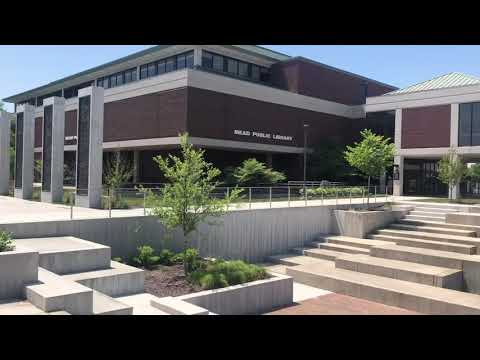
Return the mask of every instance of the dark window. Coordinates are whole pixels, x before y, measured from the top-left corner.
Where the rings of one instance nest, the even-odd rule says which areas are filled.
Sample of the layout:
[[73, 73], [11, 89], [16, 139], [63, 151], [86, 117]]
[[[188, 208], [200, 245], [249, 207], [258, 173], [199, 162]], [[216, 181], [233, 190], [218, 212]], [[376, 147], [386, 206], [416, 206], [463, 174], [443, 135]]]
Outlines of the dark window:
[[260, 68], [260, 81], [264, 82], [268, 82], [270, 79], [270, 74], [269, 69], [265, 68], [261, 67], [263, 68]]
[[241, 77], [247, 77], [249, 76], [249, 72], [248, 70], [249, 68], [249, 64], [244, 62], [239, 62], [238, 67], [238, 75]]
[[166, 72], [170, 72], [175, 70], [176, 68], [176, 59], [175, 57], [171, 57], [166, 60]]
[[51, 171], [52, 149], [52, 128], [53, 106], [49, 105], [44, 108], [43, 131], [42, 154], [42, 170], [41, 177], [42, 187], [42, 191], [51, 191]]
[[118, 74], [116, 76], [116, 80], [117, 86], [119, 86], [123, 84], [124, 83], [123, 78], [123, 73]]
[[150, 63], [152, 64], [148, 64], [148, 75], [146, 76], [151, 77], [157, 75], [157, 73], [156, 64], [154, 63]]
[[166, 64], [165, 60], [162, 60], [158, 62], [158, 74], [162, 74], [166, 72]]
[[203, 51], [202, 54], [202, 66], [208, 68], [213, 68], [213, 54], [209, 53], [210, 52]]
[[231, 59], [227, 59], [227, 71], [229, 74], [236, 75], [238, 74], [238, 61], [236, 60]]
[[103, 78], [99, 78], [101, 79], [97, 79], [97, 87], [103, 87]]
[[22, 177], [23, 165], [22, 167], [23, 159], [23, 121], [24, 113], [17, 113], [16, 127], [16, 131], [15, 135], [16, 139], [15, 166], [15, 188], [22, 188]]
[[192, 51], [188, 53], [187, 52], [186, 59], [186, 67], [189, 68], [193, 68], [194, 66], [194, 52]]
[[472, 108], [471, 104], [460, 104], [459, 107], [459, 131], [458, 129], [459, 138], [458, 140], [459, 146], [470, 146], [471, 144], [472, 117]]
[[110, 76], [110, 87], [116, 87], [117, 85], [117, 80], [116, 75], [112, 75], [114, 76]]
[[472, 106], [472, 120], [471, 124], [472, 132], [472, 136], [471, 145], [474, 146], [480, 145], [480, 103], [473, 103]]
[[137, 69], [132, 69], [131, 72], [132, 77], [132, 81], [136, 81], [137, 79]]
[[77, 183], [77, 194], [82, 195], [88, 195], [89, 160], [90, 128], [90, 96], [86, 96], [79, 99], [79, 103], [77, 145], [77, 177], [76, 175]]
[[130, 71], [126, 71], [125, 74], [125, 84], [126, 84], [132, 81], [132, 72]]
[[109, 81], [108, 77], [104, 78], [103, 79], [103, 85], [104, 89], [108, 89], [109, 87]]
[[224, 60], [223, 56], [217, 55], [213, 55], [213, 69], [219, 71], [223, 72], [224, 70]]
[[186, 55], [184, 54], [182, 54], [177, 56], [177, 68], [178, 70], [182, 69], [186, 67]]
[[148, 77], [148, 66], [146, 65], [142, 65], [140, 68], [140, 79], [144, 79]]

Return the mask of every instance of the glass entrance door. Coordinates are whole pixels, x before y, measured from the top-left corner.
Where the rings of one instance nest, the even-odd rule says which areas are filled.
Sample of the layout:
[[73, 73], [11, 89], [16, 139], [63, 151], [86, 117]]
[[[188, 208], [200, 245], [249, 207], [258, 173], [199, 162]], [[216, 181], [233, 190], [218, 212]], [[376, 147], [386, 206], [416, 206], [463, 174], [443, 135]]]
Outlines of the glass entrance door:
[[448, 187], [438, 180], [438, 160], [406, 159], [404, 163], [404, 194], [409, 195], [443, 196], [448, 194]]

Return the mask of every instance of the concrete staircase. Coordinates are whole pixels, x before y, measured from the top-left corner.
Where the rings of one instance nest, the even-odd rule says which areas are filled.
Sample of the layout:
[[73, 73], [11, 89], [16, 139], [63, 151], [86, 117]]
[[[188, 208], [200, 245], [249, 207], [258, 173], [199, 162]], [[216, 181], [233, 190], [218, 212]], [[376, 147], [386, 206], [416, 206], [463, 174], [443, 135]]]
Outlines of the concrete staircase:
[[445, 223], [445, 213], [457, 211], [446, 206], [421, 205], [416, 207], [400, 221], [368, 235], [366, 239], [332, 235], [321, 236], [308, 247], [292, 249], [292, 254], [277, 255], [267, 258], [269, 262], [287, 265], [286, 274], [292, 276], [296, 282], [335, 292], [428, 314], [480, 314], [480, 254], [480, 241], [477, 227]]

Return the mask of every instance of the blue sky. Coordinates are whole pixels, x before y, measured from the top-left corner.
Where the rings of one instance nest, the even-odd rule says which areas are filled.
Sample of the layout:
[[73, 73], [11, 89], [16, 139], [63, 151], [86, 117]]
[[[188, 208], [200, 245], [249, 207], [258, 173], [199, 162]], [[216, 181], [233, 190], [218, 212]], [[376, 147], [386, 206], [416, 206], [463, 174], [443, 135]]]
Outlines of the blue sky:
[[[336, 67], [400, 87], [404, 87], [440, 75], [454, 71], [480, 76], [480, 46], [417, 46], [391, 45], [387, 46], [373, 45], [364, 46], [340, 45], [264, 45], [265, 47], [294, 56], [303, 56]], [[0, 99], [47, 83], [68, 75], [84, 70], [149, 47], [145, 45], [109, 46], [96, 45], [92, 46], [0, 46]], [[7, 110], [12, 111], [13, 107], [7, 104]]]

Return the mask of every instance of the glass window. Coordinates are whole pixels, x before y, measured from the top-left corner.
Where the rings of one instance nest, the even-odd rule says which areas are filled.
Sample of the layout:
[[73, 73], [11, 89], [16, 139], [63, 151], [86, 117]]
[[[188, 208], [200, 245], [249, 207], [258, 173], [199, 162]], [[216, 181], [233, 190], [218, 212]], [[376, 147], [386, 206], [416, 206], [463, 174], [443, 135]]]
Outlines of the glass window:
[[97, 86], [99, 87], [103, 87], [103, 78], [99, 78], [101, 79], [97, 79]]
[[132, 81], [136, 81], [137, 79], [137, 69], [135, 68], [136, 69], [132, 69], [131, 72], [132, 77]]
[[211, 53], [204, 51], [202, 51], [202, 66], [208, 68], [213, 68], [213, 56]]
[[260, 70], [259, 66], [252, 64], [251, 67], [251, 78], [256, 81], [259, 81], [260, 79]]
[[238, 75], [242, 77], [248, 77], [249, 75], [249, 70], [248, 72], [249, 65], [248, 63], [240, 62], [239, 61], [238, 68]]
[[223, 72], [224, 70], [224, 60], [223, 56], [215, 55], [213, 55], [213, 69], [219, 71]]
[[166, 64], [165, 60], [160, 60], [162, 61], [159, 61], [157, 65], [158, 69], [158, 74], [162, 74], [166, 72]]
[[117, 86], [123, 85], [124, 81], [123, 80], [123, 73], [120, 73], [116, 75], [116, 80]]
[[166, 72], [170, 72], [175, 70], [176, 68], [176, 59], [175, 57], [171, 57], [166, 60]]
[[459, 132], [458, 130], [459, 137], [458, 142], [460, 146], [471, 146], [471, 140], [472, 120], [471, 122], [472, 114], [472, 108], [471, 104], [459, 104]]
[[186, 67], [189, 68], [193, 68], [194, 66], [194, 52], [192, 51], [188, 53], [187, 52], [186, 59]]
[[238, 61], [236, 60], [231, 59], [227, 59], [227, 71], [229, 74], [236, 75], [238, 74]]
[[152, 64], [148, 64], [148, 75], [146, 76], [150, 77], [155, 76], [157, 74], [156, 65], [155, 63], [150, 63]]
[[110, 87], [115, 87], [117, 86], [116, 79], [117, 81], [116, 75], [112, 75], [114, 76], [110, 76]]
[[144, 79], [148, 77], [148, 69], [147, 65], [142, 65], [140, 68], [140, 79]]
[[260, 81], [264, 82], [268, 82], [270, 78], [270, 76], [269, 69], [265, 68], [262, 67], [260, 70]]
[[476, 146], [480, 145], [480, 103], [473, 103], [472, 106], [472, 120], [471, 124], [472, 130], [472, 135], [471, 144], [472, 146]]
[[132, 81], [132, 72], [130, 71], [126, 71], [125, 74], [125, 83], [128, 83]]
[[106, 78], [103, 78], [103, 85], [104, 89], [110, 88], [109, 87], [109, 81], [108, 77], [104, 77]]
[[186, 67], [186, 55], [184, 54], [182, 54], [177, 56], [177, 70], [182, 69]]

